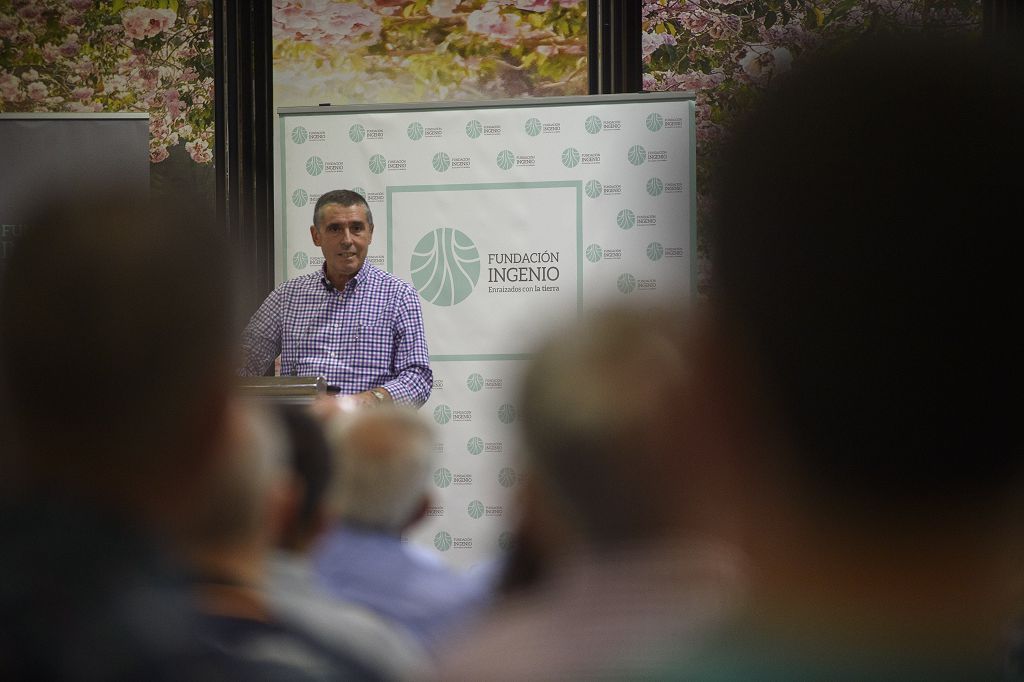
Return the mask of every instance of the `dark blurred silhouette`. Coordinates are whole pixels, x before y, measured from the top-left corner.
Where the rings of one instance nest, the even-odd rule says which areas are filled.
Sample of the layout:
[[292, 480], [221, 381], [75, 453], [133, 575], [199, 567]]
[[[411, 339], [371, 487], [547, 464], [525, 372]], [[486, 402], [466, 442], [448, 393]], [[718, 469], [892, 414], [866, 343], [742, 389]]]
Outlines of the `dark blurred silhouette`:
[[631, 679], [685, 646], [726, 617], [740, 584], [737, 561], [729, 549], [696, 533], [698, 511], [692, 508], [687, 458], [673, 447], [677, 402], [689, 375], [680, 312], [621, 308], [595, 312], [551, 334], [527, 366], [520, 400], [528, 469], [523, 519], [517, 535], [528, 547], [515, 550], [511, 569], [526, 579], [472, 636], [452, 646], [440, 679]]
[[270, 556], [287, 514], [290, 477], [287, 434], [272, 413], [250, 406], [237, 412], [233, 445], [228, 455], [221, 459], [185, 520], [182, 546], [195, 571], [194, 586], [198, 595], [205, 640], [237, 665], [240, 679], [331, 680], [382, 679], [349, 654], [326, 646], [310, 634], [281, 621], [272, 610], [269, 597]]
[[430, 665], [424, 648], [400, 627], [362, 606], [333, 598], [316, 579], [310, 559], [314, 546], [327, 530], [326, 490], [334, 474], [329, 447], [320, 421], [306, 406], [286, 405], [279, 410], [291, 445], [290, 465], [292, 473], [277, 550], [271, 558], [269, 567], [268, 596], [269, 606], [274, 615], [286, 624], [303, 630], [331, 649], [360, 661], [363, 665], [389, 679], [415, 679], [423, 676]]
[[1020, 610], [1024, 569], [1024, 499], [1019, 401], [1022, 338], [1015, 318], [1022, 308], [1016, 261], [1020, 250], [1019, 204], [1024, 186], [1024, 71], [1017, 60], [966, 44], [904, 39], [899, 43], [869, 41], [807, 63], [782, 82], [738, 131], [724, 162], [715, 249], [715, 294], [710, 314], [693, 328], [691, 395], [681, 400], [678, 454], [697, 459], [705, 477], [722, 483], [713, 507], [719, 533], [734, 538], [749, 559], [750, 595], [741, 617], [700, 656], [661, 671], [670, 679], [993, 679], [1001, 674], [1000, 641], [1011, 616]]
[[478, 582], [448, 567], [436, 556], [403, 540], [401, 533], [421, 520], [429, 503], [430, 474], [433, 460], [432, 433], [428, 424], [412, 409], [392, 406], [337, 415], [327, 433], [337, 474], [327, 491], [328, 531], [314, 550], [313, 563], [321, 585], [339, 599], [366, 607], [411, 633], [427, 650], [433, 650], [452, 630], [468, 621], [488, 597]]
[[229, 253], [213, 227], [185, 214], [125, 193], [105, 196], [46, 197], [10, 256], [0, 289], [0, 388], [12, 432], [2, 454], [0, 594], [0, 679], [203, 679], [231, 673], [197, 643], [193, 608], [178, 571], [165, 550], [183, 511], [224, 449], [232, 380], [234, 321]]

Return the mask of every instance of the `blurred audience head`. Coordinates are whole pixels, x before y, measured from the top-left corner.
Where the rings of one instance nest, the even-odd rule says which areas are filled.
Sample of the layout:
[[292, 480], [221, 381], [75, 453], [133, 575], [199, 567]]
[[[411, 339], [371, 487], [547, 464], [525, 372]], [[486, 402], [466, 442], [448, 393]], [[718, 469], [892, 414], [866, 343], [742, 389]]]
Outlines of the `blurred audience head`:
[[279, 412], [290, 443], [290, 466], [293, 480], [291, 506], [279, 543], [282, 548], [297, 552], [305, 551], [325, 528], [325, 508], [327, 487], [333, 474], [331, 455], [322, 424], [306, 406], [283, 406]]
[[740, 351], [749, 371], [728, 389], [754, 393], [784, 463], [803, 501], [829, 508], [838, 517], [933, 524], [937, 517], [972, 515], [981, 507], [996, 508], [1019, 483], [1023, 462], [1016, 396], [1020, 374], [1022, 337], [1013, 319], [1022, 302], [1014, 264], [1020, 241], [1014, 220], [1023, 188], [1024, 73], [1018, 61], [963, 43], [938, 43], [904, 38], [897, 42], [872, 41], [808, 63], [768, 94], [756, 113], [738, 131], [723, 164], [714, 233], [715, 303], [723, 330], [718, 341]]
[[204, 458], [220, 437], [230, 388], [237, 327], [233, 298], [231, 257], [216, 228], [180, 206], [157, 205], [133, 194], [46, 197], [11, 253], [0, 288], [0, 385], [5, 390], [19, 456], [10, 462], [21, 488], [40, 485], [124, 504], [132, 495], [154, 497], [185, 494]]
[[429, 498], [429, 476], [434, 459], [431, 428], [415, 410], [395, 406], [389, 406], [337, 416], [328, 427], [328, 438], [332, 453], [335, 473], [327, 492], [327, 502], [330, 519], [396, 535], [420, 518]]
[[564, 515], [589, 544], [601, 547], [660, 536], [680, 522], [680, 497], [675, 490], [666, 495], [665, 484], [677, 485], [677, 458], [667, 437], [672, 408], [678, 403], [686, 373], [679, 312], [614, 308], [591, 313], [578, 322], [556, 331], [540, 347], [526, 369], [521, 398], [526, 449], [536, 474], [529, 482], [547, 491], [546, 500], [563, 508], [555, 516]]
[[233, 410], [230, 430], [231, 438], [227, 453], [214, 464], [204, 485], [195, 497], [188, 515], [184, 537], [188, 552], [201, 564], [211, 561], [216, 565], [223, 556], [251, 559], [258, 566], [275, 544], [282, 524], [290, 473], [288, 464], [289, 446], [286, 432], [278, 417], [267, 409], [245, 404]]

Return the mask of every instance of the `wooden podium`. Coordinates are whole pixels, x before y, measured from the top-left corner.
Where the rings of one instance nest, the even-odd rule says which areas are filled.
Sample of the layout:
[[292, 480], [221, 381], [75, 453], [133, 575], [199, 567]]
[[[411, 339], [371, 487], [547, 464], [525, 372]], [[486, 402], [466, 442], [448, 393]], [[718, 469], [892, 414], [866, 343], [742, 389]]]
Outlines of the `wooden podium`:
[[259, 377], [243, 377], [239, 379], [238, 389], [242, 397], [279, 404], [308, 404], [327, 393], [327, 383], [324, 377], [263, 376]]

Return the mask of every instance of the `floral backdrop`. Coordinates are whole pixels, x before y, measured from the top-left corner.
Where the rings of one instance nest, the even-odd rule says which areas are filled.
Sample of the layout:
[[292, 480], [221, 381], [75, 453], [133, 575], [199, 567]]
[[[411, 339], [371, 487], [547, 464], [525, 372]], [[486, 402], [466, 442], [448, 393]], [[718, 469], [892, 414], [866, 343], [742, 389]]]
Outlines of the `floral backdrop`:
[[172, 192], [183, 185], [213, 200], [214, 90], [212, 0], [151, 1], [133, 0], [0, 0], [0, 112], [148, 112], [150, 116], [150, 157], [154, 186], [161, 191]]
[[275, 106], [423, 101], [587, 94], [587, 0], [275, 0], [273, 21]]
[[714, 201], [711, 191], [716, 154], [736, 117], [748, 109], [762, 91], [802, 59], [816, 51], [844, 44], [871, 33], [930, 32], [980, 34], [982, 17], [981, 0], [659, 0], [642, 2], [644, 85], [646, 91], [690, 90], [697, 93], [697, 167], [699, 244], [702, 290], [709, 284], [710, 268], [706, 253]]

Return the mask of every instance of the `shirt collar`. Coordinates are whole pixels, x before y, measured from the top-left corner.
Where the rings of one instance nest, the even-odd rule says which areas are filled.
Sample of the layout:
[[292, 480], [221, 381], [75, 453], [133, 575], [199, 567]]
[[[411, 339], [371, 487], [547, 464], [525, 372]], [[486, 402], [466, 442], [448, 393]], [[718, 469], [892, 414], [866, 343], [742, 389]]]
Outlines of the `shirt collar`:
[[[360, 269], [350, 281], [355, 283], [355, 287], [366, 281], [372, 274], [373, 267], [368, 260], [364, 260], [364, 262]], [[320, 280], [324, 287], [329, 291], [333, 290], [334, 286], [328, 278], [326, 268], [326, 263], [321, 265], [320, 274]]]

